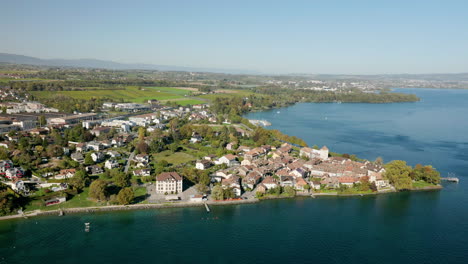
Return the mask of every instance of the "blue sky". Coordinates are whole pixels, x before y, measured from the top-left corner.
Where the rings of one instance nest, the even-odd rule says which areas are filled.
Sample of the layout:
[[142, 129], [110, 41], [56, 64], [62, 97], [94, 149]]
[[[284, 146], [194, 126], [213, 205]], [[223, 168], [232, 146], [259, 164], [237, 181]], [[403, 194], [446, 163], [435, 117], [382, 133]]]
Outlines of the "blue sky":
[[238, 0], [188, 1], [171, 0], [167, 1], [120, 1], [88, 0], [72, 1], [0, 0], [0, 52], [12, 53], [47, 58], [94, 58], [120, 62], [251, 70], [268, 73], [334, 73], [357, 74], [396, 73], [435, 73], [468, 72], [468, 1], [398, 1], [351, 1], [273, 1]]

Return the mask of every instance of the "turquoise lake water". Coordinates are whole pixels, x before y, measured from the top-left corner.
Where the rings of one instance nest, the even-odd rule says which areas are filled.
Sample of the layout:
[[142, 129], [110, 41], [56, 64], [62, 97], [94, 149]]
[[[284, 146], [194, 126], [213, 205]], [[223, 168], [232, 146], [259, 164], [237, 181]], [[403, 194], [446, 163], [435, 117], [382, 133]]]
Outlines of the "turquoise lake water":
[[[413, 165], [417, 163], [432, 164], [442, 172], [443, 176], [450, 172], [461, 178], [460, 184], [448, 184], [440, 191], [389, 194], [372, 197], [333, 198], [304, 198], [267, 201], [255, 204], [213, 207], [209, 215], [203, 208], [180, 208], [80, 215], [68, 215], [61, 217], [44, 217], [0, 222], [0, 263], [251, 263], [468, 263], [468, 198], [466, 177], [468, 166], [468, 90], [405, 89], [400, 91], [415, 93], [423, 99], [420, 103], [383, 104], [299, 104], [286, 108], [248, 114], [249, 118], [269, 120], [273, 124], [271, 128], [305, 139], [309, 145], [327, 145], [332, 151], [354, 154], [371, 160], [381, 155], [385, 160], [404, 159]], [[91, 222], [91, 233], [84, 232], [84, 222]]]

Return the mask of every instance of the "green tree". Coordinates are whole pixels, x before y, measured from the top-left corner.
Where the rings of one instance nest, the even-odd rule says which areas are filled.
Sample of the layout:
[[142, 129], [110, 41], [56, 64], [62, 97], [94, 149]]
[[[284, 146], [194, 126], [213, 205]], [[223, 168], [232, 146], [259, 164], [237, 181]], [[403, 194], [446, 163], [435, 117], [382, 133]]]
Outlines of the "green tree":
[[134, 193], [131, 187], [127, 187], [120, 190], [117, 196], [117, 201], [118, 199], [119, 204], [123, 205], [127, 205], [131, 203], [133, 201], [134, 197]]
[[398, 190], [407, 190], [412, 188], [412, 179], [410, 178], [410, 174], [412, 170], [411, 166], [408, 166], [405, 161], [395, 160], [390, 162], [385, 165], [385, 171], [384, 175], [394, 187]]
[[278, 196], [281, 194], [281, 186], [277, 186], [279, 187], [272, 188], [268, 190], [268, 194], [272, 194]]
[[156, 174], [160, 174], [160, 173], [165, 171], [165, 170], [169, 165], [169, 163], [165, 160], [160, 160], [154, 165], [155, 173]]
[[106, 199], [107, 195], [107, 182], [103, 180], [99, 179], [97, 179], [91, 183], [89, 191], [89, 197], [92, 198], [102, 201]]
[[294, 197], [296, 194], [296, 192], [294, 188], [290, 186], [285, 186], [283, 189], [283, 193], [290, 197]]
[[202, 171], [198, 177], [198, 182], [201, 184], [206, 186], [209, 185], [211, 180], [209, 176], [208, 177], [208, 173], [207, 171], [203, 171], [203, 173]]
[[45, 126], [47, 124], [46, 117], [44, 115], [40, 115], [38, 119], [39, 123], [39, 126]]
[[8, 149], [4, 148], [5, 147], [0, 147], [0, 160], [5, 160], [9, 159], [9, 153]]
[[85, 155], [84, 164], [87, 165], [93, 165], [95, 163], [91, 155], [92, 155], [92, 153], [88, 153]]
[[233, 188], [225, 188], [227, 189], [223, 189], [223, 197], [224, 199], [228, 199], [235, 198], [235, 194]]
[[160, 151], [164, 150], [165, 144], [160, 140], [152, 140], [150, 144], [149, 149], [151, 152], [155, 153], [162, 152]]
[[358, 188], [358, 190], [363, 191], [367, 191], [371, 189], [371, 188], [370, 184], [371, 185], [369, 181], [369, 177], [367, 176], [363, 176], [365, 177], [361, 177], [360, 180], [361, 183], [357, 186]]
[[139, 127], [138, 132], [138, 140], [139, 142], [144, 141], [144, 140], [146, 133], [146, 129], [143, 127]]
[[207, 186], [203, 184], [199, 183], [195, 185], [195, 187], [198, 193], [199, 193], [203, 194], [208, 192], [209, 190], [208, 186]]
[[81, 190], [85, 188], [88, 183], [89, 179], [87, 173], [83, 170], [79, 170], [75, 173], [74, 177], [71, 178], [69, 182], [72, 187], [78, 190]]
[[428, 165], [424, 166], [420, 164], [418, 164], [414, 167], [413, 171], [410, 174], [411, 178], [415, 181], [423, 180], [424, 181], [433, 184], [439, 184], [440, 182], [440, 173], [435, 169], [432, 166]]
[[25, 150], [29, 148], [29, 138], [27, 137], [20, 137], [18, 143], [18, 148], [21, 150]]
[[48, 145], [46, 149], [47, 155], [50, 157], [59, 157], [63, 156], [63, 148], [59, 145], [54, 144], [52, 145]]
[[130, 182], [130, 175], [126, 173], [122, 172], [118, 172], [113, 178], [115, 185], [122, 188], [125, 187], [129, 186]]
[[212, 188], [211, 194], [214, 200], [224, 200], [224, 191], [222, 187], [218, 185]]
[[143, 140], [144, 141], [140, 141], [137, 145], [136, 148], [139, 154], [147, 154], [150, 148], [149, 147], [147, 143]]
[[5, 215], [13, 213], [14, 211], [20, 207], [21, 196], [13, 191], [10, 187], [0, 182], [0, 215]]

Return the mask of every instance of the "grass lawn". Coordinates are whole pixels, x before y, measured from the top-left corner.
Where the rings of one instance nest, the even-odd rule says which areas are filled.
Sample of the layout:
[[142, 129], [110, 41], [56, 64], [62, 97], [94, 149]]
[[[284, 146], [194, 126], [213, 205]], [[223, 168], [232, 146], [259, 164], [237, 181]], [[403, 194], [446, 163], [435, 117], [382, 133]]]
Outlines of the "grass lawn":
[[29, 205], [26, 206], [25, 211], [32, 211], [38, 209], [46, 211], [50, 210], [54, 210], [62, 208], [88, 207], [93, 206], [97, 206], [102, 205], [95, 202], [88, 200], [89, 187], [84, 189], [82, 193], [76, 195], [71, 199], [63, 203], [46, 207], [43, 203], [42, 200], [36, 200], [32, 201]]
[[140, 196], [146, 195], [147, 191], [146, 187], [137, 187], [136, 189], [135, 187], [134, 193], [135, 197]]
[[159, 161], [160, 160], [166, 160], [167, 162], [175, 165], [185, 163], [196, 160], [196, 157], [193, 156], [184, 152], [180, 152], [172, 153], [168, 150], [159, 153], [153, 154], [153, 160]]
[[145, 187], [136, 187], [134, 190], [134, 198], [135, 196], [133, 203], [142, 203], [146, 201], [147, 188]]
[[190, 91], [169, 87], [143, 87], [140, 89], [135, 86], [129, 86], [121, 90], [105, 90], [101, 88], [98, 89], [90, 87], [90, 90], [84, 91], [58, 91], [54, 92], [46, 91], [36, 91], [30, 92], [39, 99], [46, 99], [55, 96], [56, 94], [63, 95], [78, 99], [84, 99], [88, 100], [92, 98], [109, 98], [115, 100], [122, 100], [140, 103], [147, 101], [149, 99], [165, 100], [174, 99], [184, 99], [185, 95], [189, 95]]
[[372, 189], [371, 191], [370, 189], [365, 191], [359, 190], [359, 189], [355, 187], [351, 187], [351, 188], [346, 189], [342, 191], [338, 190], [337, 189], [338, 194], [343, 195], [361, 194], [368, 194], [372, 193]]
[[420, 180], [421, 181], [417, 181], [413, 182], [413, 187], [414, 189], [418, 189], [427, 187], [431, 187], [436, 186], [436, 185]]
[[337, 190], [331, 189], [321, 189], [319, 190], [315, 190], [312, 192], [317, 193], [337, 193]]

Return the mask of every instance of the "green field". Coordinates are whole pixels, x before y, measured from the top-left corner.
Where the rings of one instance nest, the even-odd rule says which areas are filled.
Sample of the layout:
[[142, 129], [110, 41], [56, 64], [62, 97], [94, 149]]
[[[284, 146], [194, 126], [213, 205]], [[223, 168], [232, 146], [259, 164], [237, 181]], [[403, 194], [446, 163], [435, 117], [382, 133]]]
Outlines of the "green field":
[[144, 87], [128, 86], [123, 89], [115, 89], [99, 87], [88, 87], [87, 90], [75, 91], [32, 91], [31, 94], [35, 96], [38, 100], [54, 98], [57, 95], [62, 95], [78, 99], [88, 100], [94, 98], [107, 98], [111, 100], [118, 101], [123, 100], [127, 102], [143, 103], [150, 99], [156, 99], [162, 101], [162, 102], [171, 101], [181, 105], [189, 105], [205, 103], [219, 97], [230, 97], [247, 96], [251, 94], [251, 92], [246, 90], [228, 90], [224, 93], [212, 94], [191, 97], [191, 91], [172, 87]]
[[51, 98], [56, 95], [63, 95], [78, 99], [84, 99], [88, 100], [92, 98], [108, 98], [116, 101], [121, 100], [140, 103], [147, 101], [149, 99], [166, 100], [185, 99], [185, 96], [190, 96], [190, 91], [169, 87], [143, 87], [139, 88], [134, 86], [129, 86], [121, 90], [104, 90], [101, 88], [89, 88], [89, 90], [83, 91], [58, 91], [54, 92], [48, 91], [35, 91], [31, 92], [38, 100]]
[[46, 211], [50, 210], [54, 210], [62, 208], [88, 207], [93, 206], [97, 206], [102, 205], [87, 199], [89, 190], [89, 187], [88, 187], [84, 189], [82, 193], [76, 195], [71, 199], [63, 203], [55, 205], [49, 206], [45, 206], [42, 200], [38, 199], [39, 200], [34, 200], [29, 204], [26, 206], [25, 211], [32, 211], [38, 209], [44, 210]]
[[202, 95], [198, 96], [198, 97], [210, 100], [213, 100], [220, 97], [222, 98], [227, 97], [231, 97], [244, 96], [242, 97], [248, 96], [252, 94], [252, 92], [247, 90], [228, 90], [228, 92], [226, 93], [221, 93]]
[[170, 101], [175, 102], [180, 105], [185, 106], [187, 105], [202, 104], [207, 102], [205, 101], [189, 98], [183, 98], [181, 99], [177, 99], [161, 100], [164, 101]]
[[168, 150], [159, 153], [153, 154], [153, 160], [159, 161], [161, 160], [165, 160], [169, 163], [175, 165], [185, 163], [196, 160], [196, 157], [193, 156], [187, 153], [182, 152], [178, 152], [172, 153]]

